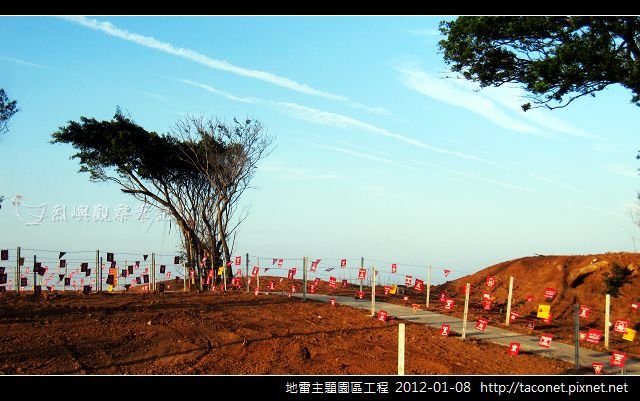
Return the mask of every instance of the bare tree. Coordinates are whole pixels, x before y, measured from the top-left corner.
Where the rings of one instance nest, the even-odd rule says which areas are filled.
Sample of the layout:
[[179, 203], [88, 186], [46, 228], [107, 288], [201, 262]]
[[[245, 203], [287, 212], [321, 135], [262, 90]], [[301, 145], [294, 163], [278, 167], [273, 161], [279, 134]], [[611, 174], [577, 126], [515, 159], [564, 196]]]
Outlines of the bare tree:
[[240, 200], [244, 192], [251, 187], [251, 182], [260, 161], [270, 153], [274, 139], [273, 136], [269, 135], [259, 121], [248, 119], [241, 122], [236, 119], [229, 123], [216, 119], [199, 116], [188, 116], [176, 122], [173, 132], [185, 146], [183, 147], [185, 159], [206, 178], [214, 192], [208, 192], [203, 198], [201, 216], [203, 220], [201, 227], [204, 231], [199, 232], [206, 240], [215, 264], [230, 261], [235, 242], [236, 231], [248, 214], [248, 209], [240, 207]]

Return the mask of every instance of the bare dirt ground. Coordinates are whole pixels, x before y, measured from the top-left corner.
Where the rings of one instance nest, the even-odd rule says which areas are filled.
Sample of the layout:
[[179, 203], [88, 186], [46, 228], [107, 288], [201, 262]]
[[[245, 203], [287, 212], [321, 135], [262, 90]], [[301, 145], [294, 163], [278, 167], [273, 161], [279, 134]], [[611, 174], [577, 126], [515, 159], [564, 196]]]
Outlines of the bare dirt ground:
[[[4, 374], [255, 374], [397, 374], [397, 320], [383, 322], [370, 318], [365, 311], [278, 295], [231, 292], [142, 294], [138, 293], [110, 294], [48, 293], [41, 296], [6, 294], [0, 295], [0, 372]], [[531, 354], [509, 356], [505, 347], [474, 341], [463, 342], [459, 337], [440, 337], [438, 331], [406, 321], [406, 374], [556, 374], [571, 373], [571, 364]]]

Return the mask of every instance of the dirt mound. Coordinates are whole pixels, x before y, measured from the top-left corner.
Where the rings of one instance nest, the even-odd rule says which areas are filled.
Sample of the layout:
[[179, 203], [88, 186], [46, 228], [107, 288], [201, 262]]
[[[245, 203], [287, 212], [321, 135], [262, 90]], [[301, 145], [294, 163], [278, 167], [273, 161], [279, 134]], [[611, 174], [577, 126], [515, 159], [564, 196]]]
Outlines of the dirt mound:
[[[488, 315], [496, 325], [504, 324], [510, 277], [514, 277], [512, 310], [521, 316], [511, 325], [517, 330], [521, 330], [529, 320], [534, 321], [536, 330], [545, 330], [560, 340], [573, 341], [574, 307], [576, 303], [590, 308], [587, 318], [580, 318], [581, 332], [591, 328], [604, 330], [605, 294], [618, 290], [619, 295], [611, 297], [611, 310], [610, 321], [627, 320], [631, 329], [640, 330], [640, 314], [631, 304], [640, 302], [640, 280], [637, 267], [640, 263], [640, 253], [606, 253], [602, 254], [571, 256], [540, 256], [526, 257], [497, 264], [475, 273], [441, 285], [435, 288], [436, 295], [444, 291], [458, 302], [464, 302], [464, 286], [467, 282], [471, 284], [470, 308], [473, 316]], [[640, 353], [637, 335], [634, 341], [622, 340], [622, 333], [615, 333], [611, 326], [610, 349], [619, 349], [636, 355]], [[535, 317], [540, 304], [550, 305], [552, 316], [550, 323], [545, 323]], [[488, 293], [493, 302], [491, 311], [484, 310], [482, 302], [484, 293]], [[547, 288], [555, 289], [558, 293], [550, 300], [544, 297]], [[615, 277], [619, 278], [619, 285], [605, 283]], [[496, 282], [492, 288], [487, 285], [487, 280], [490, 276]], [[443, 311], [442, 305], [438, 303], [433, 307]]]

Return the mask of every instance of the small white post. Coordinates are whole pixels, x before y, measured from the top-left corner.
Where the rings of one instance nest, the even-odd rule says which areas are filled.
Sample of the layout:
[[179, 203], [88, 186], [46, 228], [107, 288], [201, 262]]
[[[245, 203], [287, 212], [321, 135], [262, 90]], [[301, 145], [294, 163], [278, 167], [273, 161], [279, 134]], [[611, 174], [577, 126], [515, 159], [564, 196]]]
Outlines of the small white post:
[[371, 298], [371, 316], [375, 316], [375, 308], [376, 278], [376, 272], [375, 267], [372, 267], [372, 277]]
[[465, 290], [465, 301], [463, 317], [462, 337], [463, 341], [466, 337], [466, 331], [468, 312], [468, 308], [470, 289], [470, 283], [466, 283]]
[[607, 350], [609, 347], [609, 339], [610, 317], [610, 294], [606, 294], [605, 307], [605, 312], [604, 333], [604, 346]]
[[426, 309], [428, 309], [429, 308], [430, 298], [431, 275], [431, 265], [429, 265], [427, 273], [427, 278], [426, 297]]
[[405, 323], [399, 323], [398, 328], [399, 328], [398, 337], [398, 375], [404, 375], [405, 369], [404, 370], [405, 350]]
[[508, 299], [506, 315], [506, 320], [505, 322], [506, 326], [509, 326], [510, 322], [511, 307], [513, 291], [513, 287], [514, 277], [510, 276], [509, 286]]

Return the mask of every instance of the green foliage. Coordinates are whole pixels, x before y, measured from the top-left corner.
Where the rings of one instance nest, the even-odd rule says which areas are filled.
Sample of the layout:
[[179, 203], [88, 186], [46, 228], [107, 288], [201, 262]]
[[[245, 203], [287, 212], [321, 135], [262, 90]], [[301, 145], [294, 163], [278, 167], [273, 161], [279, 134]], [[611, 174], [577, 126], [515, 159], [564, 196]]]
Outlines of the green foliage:
[[9, 120], [13, 115], [19, 111], [19, 109], [17, 106], [17, 101], [13, 100], [13, 101], [9, 100], [4, 90], [5, 89], [0, 88], [0, 135], [8, 131], [8, 127], [7, 125]]
[[611, 272], [605, 273], [604, 283], [605, 285], [605, 294], [609, 294], [614, 297], [620, 296], [620, 288], [626, 283], [630, 282], [629, 275], [630, 275], [630, 271], [624, 267], [614, 264]]
[[446, 61], [454, 72], [461, 73], [464, 78], [477, 82], [483, 87], [513, 83], [521, 85], [531, 96], [534, 106], [529, 103], [522, 105], [523, 110], [542, 106], [550, 108], [565, 107], [574, 100], [585, 95], [592, 95], [612, 84], [620, 84], [632, 92], [632, 103], [640, 106], [640, 17], [635, 16], [613, 17], [587, 17], [540, 16], [536, 17], [460, 17], [455, 20], [440, 22], [440, 32], [447, 37], [438, 43]]

